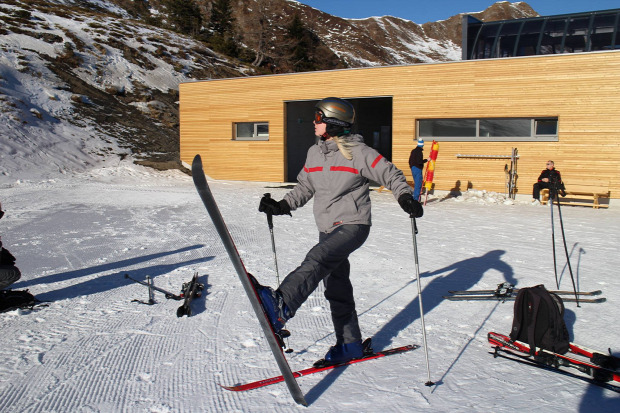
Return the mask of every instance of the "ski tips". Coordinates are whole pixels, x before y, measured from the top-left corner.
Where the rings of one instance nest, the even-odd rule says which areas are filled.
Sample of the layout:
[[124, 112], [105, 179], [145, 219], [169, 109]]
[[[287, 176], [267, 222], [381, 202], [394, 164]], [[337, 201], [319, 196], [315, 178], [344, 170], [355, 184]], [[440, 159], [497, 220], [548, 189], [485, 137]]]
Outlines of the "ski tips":
[[199, 170], [203, 170], [203, 166], [200, 154], [196, 154], [192, 162], [192, 174], [195, 172]]
[[224, 389], [230, 391], [242, 391], [243, 389], [242, 385], [240, 384], [235, 385], [231, 386], [227, 386], [217, 383], [218, 385], [219, 386]]

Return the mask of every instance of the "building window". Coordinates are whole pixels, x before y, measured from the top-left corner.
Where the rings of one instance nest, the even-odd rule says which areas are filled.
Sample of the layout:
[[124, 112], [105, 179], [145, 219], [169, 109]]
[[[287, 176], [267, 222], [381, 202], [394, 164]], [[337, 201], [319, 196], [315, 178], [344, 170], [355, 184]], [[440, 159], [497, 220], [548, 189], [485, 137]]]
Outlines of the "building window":
[[417, 121], [417, 136], [423, 138], [430, 138], [442, 141], [558, 141], [557, 129], [558, 118], [540, 117], [542, 118], [489, 118], [473, 119], [465, 118], [435, 119], [422, 119]]
[[269, 122], [240, 122], [234, 124], [234, 140], [269, 140]]

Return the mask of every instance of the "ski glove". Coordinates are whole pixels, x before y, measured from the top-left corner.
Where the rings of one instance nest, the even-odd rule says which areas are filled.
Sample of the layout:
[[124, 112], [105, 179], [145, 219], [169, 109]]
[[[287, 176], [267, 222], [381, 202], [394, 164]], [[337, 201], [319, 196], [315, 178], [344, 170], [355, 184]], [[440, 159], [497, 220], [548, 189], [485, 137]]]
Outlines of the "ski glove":
[[421, 204], [417, 200], [413, 199], [412, 195], [409, 193], [404, 193], [398, 197], [398, 202], [402, 209], [412, 217], [419, 218], [423, 216], [423, 208]]
[[289, 204], [285, 200], [277, 201], [268, 196], [264, 196], [261, 200], [258, 208], [259, 212], [263, 212], [269, 215], [291, 215], [290, 211], [291, 211]]

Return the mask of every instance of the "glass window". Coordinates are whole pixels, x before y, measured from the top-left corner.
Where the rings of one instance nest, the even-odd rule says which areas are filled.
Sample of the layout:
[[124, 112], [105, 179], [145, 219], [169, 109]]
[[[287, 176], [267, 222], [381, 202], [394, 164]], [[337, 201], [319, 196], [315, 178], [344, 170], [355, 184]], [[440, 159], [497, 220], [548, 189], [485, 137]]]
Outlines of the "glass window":
[[531, 136], [531, 119], [481, 119], [479, 127], [479, 136], [484, 137], [527, 137]]
[[517, 48], [517, 56], [524, 56], [535, 55], [540, 35], [540, 31], [544, 22], [544, 19], [536, 19], [538, 20], [525, 21], [519, 38], [519, 42]]
[[516, 22], [508, 22], [504, 24], [501, 30], [496, 49], [497, 54], [496, 57], [509, 57], [513, 56], [517, 38], [523, 24], [523, 22], [520, 21]]
[[493, 57], [493, 46], [495, 42], [498, 32], [501, 27], [501, 23], [489, 23], [482, 26], [479, 35], [477, 42], [474, 46], [475, 50], [476, 58], [480, 59]]
[[476, 119], [431, 119], [427, 120], [419, 120], [419, 137], [436, 137], [440, 136], [445, 137], [476, 137]]
[[567, 19], [562, 18], [560, 19], [552, 19], [548, 20], [541, 39], [540, 54], [556, 54], [563, 53], [563, 47], [564, 37], [566, 29]]
[[266, 122], [240, 122], [234, 124], [234, 140], [268, 140], [269, 136], [269, 124]]
[[266, 123], [259, 123], [261, 124], [256, 124], [256, 136], [261, 137], [268, 137], [269, 135], [269, 125]]
[[535, 119], [535, 135], [557, 135], [557, 119]]
[[480, 119], [462, 118], [438, 119], [421, 119], [417, 121], [417, 137], [430, 138], [445, 141], [552, 141], [558, 141], [557, 132], [558, 118], [542, 118], [484, 118]]
[[588, 36], [588, 32], [590, 17], [579, 17], [570, 19], [565, 42], [565, 50], [570, 53], [581, 52], [586, 51], [586, 40]]
[[590, 49], [591, 51], [602, 50], [609, 50], [613, 48], [613, 38], [616, 21], [618, 14], [605, 14], [595, 16], [594, 20], [593, 29], [590, 40], [591, 44]]
[[463, 59], [479, 59], [552, 54], [587, 52], [591, 51], [620, 49], [620, 9], [609, 10], [554, 16], [487, 22], [482, 22], [469, 16], [464, 28], [467, 32], [463, 36]]

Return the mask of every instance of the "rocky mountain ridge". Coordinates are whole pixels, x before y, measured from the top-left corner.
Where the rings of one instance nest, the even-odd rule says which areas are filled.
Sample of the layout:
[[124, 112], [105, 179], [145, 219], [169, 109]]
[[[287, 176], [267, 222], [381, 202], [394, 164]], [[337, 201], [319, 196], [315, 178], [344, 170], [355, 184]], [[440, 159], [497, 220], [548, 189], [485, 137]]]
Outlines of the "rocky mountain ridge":
[[[342, 67], [361, 67], [438, 62], [460, 60], [461, 26], [462, 16], [467, 13], [482, 21], [492, 21], [539, 16], [526, 2], [511, 3], [506, 1], [497, 2], [481, 12], [463, 13], [441, 21], [418, 24], [408, 20], [392, 16], [372, 17], [361, 19], [346, 19], [333, 16], [293, 0], [240, 0], [234, 13], [242, 33], [254, 33], [243, 40], [251, 50], [258, 50], [260, 35], [254, 29], [258, 27], [261, 14], [269, 20], [271, 44], [264, 48], [277, 60], [281, 44], [284, 43], [286, 23], [292, 15], [298, 14], [305, 27], [316, 35], [320, 43], [326, 46], [339, 60]], [[261, 13], [255, 13], [257, 3], [262, 5]]]

